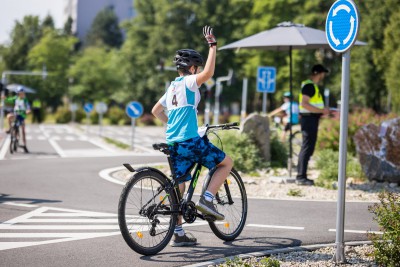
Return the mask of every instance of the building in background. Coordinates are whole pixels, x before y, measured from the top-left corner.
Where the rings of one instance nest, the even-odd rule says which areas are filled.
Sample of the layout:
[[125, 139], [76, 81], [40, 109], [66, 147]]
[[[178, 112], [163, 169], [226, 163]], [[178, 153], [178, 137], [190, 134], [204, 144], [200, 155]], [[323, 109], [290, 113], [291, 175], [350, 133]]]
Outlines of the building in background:
[[71, 17], [73, 21], [72, 28], [72, 32], [82, 41], [84, 41], [88, 31], [90, 30], [93, 21], [97, 14], [102, 10], [107, 7], [112, 7], [120, 22], [129, 19], [133, 18], [135, 16], [134, 5], [133, 7], [134, 0], [65, 0], [64, 21], [67, 21], [68, 17]]

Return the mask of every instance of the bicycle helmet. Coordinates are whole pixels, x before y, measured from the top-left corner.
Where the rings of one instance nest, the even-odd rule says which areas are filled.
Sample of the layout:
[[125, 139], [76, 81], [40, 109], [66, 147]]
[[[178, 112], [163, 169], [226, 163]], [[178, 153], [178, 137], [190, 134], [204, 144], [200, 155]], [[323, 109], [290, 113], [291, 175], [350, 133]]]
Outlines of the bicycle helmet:
[[286, 92], [282, 95], [287, 98], [291, 98], [291, 93], [290, 92]]
[[17, 91], [16, 89], [17, 93], [25, 92], [24, 88], [21, 86], [17, 87]]
[[192, 49], [182, 49], [177, 51], [173, 61], [177, 68], [180, 69], [188, 70], [191, 66], [203, 66], [204, 62], [204, 60], [202, 56], [196, 51]]

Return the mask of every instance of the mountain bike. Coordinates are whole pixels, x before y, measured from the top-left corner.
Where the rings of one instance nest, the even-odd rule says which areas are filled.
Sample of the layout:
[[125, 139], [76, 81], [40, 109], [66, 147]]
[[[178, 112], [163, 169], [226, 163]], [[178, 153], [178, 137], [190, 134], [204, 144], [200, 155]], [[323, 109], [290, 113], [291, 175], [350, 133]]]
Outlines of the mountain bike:
[[20, 126], [22, 122], [22, 121], [18, 116], [20, 115], [17, 115], [14, 120], [11, 127], [10, 132], [10, 148], [9, 146], [10, 152], [11, 154], [15, 152], [17, 152], [18, 146], [19, 148], [20, 132]]
[[[182, 215], [184, 221], [188, 224], [194, 223], [197, 218], [207, 221], [214, 234], [219, 238], [225, 241], [231, 241], [238, 237], [242, 231], [247, 217], [247, 194], [242, 179], [236, 170], [232, 169], [228, 177], [215, 196], [214, 204], [219, 212], [225, 215], [225, 220], [216, 222], [215, 217], [208, 215], [204, 215], [198, 212], [192, 199], [202, 167], [199, 163], [194, 163], [184, 175], [176, 178], [171, 160], [168, 145], [164, 143], [153, 144], [154, 149], [166, 154], [171, 172], [171, 177], [168, 177], [159, 170], [151, 167], [144, 167], [134, 170], [130, 164], [123, 164], [128, 170], [135, 173], [125, 185], [120, 196], [118, 210], [118, 218], [120, 230], [124, 239], [131, 249], [143, 255], [153, 255], [165, 248], [171, 239], [178, 219], [178, 215]], [[238, 123], [205, 126], [205, 134], [214, 133], [222, 143], [216, 132], [220, 130], [238, 129]], [[180, 181], [185, 181], [188, 175], [193, 175], [186, 194], [182, 196], [178, 187]], [[208, 187], [216, 168], [209, 170], [202, 187], [202, 195]]]

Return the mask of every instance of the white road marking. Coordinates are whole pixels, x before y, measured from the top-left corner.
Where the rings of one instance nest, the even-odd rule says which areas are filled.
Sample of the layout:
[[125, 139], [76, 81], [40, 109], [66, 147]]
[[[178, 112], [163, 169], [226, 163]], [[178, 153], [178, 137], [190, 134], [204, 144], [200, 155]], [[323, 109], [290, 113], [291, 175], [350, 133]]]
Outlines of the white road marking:
[[11, 140], [10, 139], [9, 135], [8, 134], [3, 144], [3, 147], [1, 148], [0, 155], [0, 160], [3, 160], [4, 159], [7, 152], [9, 148]]
[[[47, 207], [41, 207], [32, 211], [2, 223], [0, 223], [0, 251], [5, 250], [32, 246], [79, 240], [92, 238], [112, 236], [121, 234], [119, 230], [117, 215], [118, 214], [78, 210]], [[130, 230], [143, 232], [143, 224], [148, 224], [147, 219], [137, 216], [129, 216], [130, 220], [137, 222]], [[203, 225], [209, 224], [206, 222], [197, 222], [186, 226], [187, 227]], [[168, 227], [169, 224], [166, 219], [158, 228], [163, 229]], [[54, 230], [62, 230], [55, 233]], [[50, 239], [52, 240], [43, 240], [44, 238]], [[29, 233], [25, 230], [31, 230]]]
[[3, 202], [2, 204], [15, 206], [30, 207], [38, 207], [37, 205], [27, 204], [22, 203], [8, 202]]
[[[380, 231], [375, 231], [359, 230], [346, 230], [345, 228], [344, 232], [349, 233], [358, 233], [365, 234], [369, 233], [380, 234], [380, 235], [384, 233]], [[336, 232], [336, 229], [330, 229], [327, 231], [332, 232]]]
[[253, 227], [268, 228], [286, 229], [297, 230], [303, 230], [306, 228], [302, 227], [288, 226], [272, 225], [255, 224], [248, 224], [245, 226], [249, 227]]

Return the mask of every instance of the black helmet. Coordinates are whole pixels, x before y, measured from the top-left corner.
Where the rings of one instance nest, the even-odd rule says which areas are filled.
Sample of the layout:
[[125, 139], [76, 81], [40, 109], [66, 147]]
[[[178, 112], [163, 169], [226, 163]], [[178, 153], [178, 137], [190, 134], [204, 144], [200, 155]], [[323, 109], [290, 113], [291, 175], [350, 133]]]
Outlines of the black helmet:
[[177, 68], [185, 69], [189, 69], [192, 66], [203, 66], [204, 62], [203, 58], [197, 51], [190, 49], [182, 49], [177, 51], [173, 61]]

